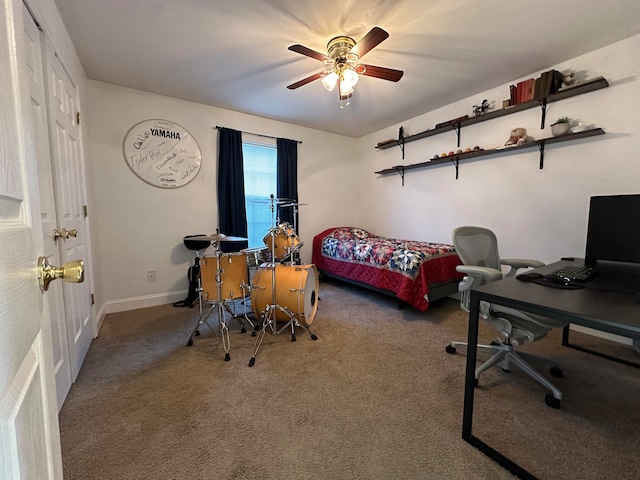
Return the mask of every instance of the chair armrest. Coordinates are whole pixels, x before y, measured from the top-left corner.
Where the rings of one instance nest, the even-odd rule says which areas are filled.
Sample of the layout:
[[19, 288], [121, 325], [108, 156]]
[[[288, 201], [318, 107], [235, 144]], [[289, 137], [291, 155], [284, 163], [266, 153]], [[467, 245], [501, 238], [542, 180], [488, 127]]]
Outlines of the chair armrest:
[[506, 265], [512, 267], [506, 275], [506, 277], [510, 277], [516, 274], [517, 271], [522, 268], [527, 268], [531, 267], [536, 268], [546, 265], [542, 262], [537, 260], [527, 259], [501, 259], [500, 262], [502, 265]]
[[498, 270], [488, 267], [475, 266], [465, 265], [456, 265], [456, 271], [467, 274], [468, 275], [482, 277], [486, 283], [492, 282], [503, 278], [503, 274]]

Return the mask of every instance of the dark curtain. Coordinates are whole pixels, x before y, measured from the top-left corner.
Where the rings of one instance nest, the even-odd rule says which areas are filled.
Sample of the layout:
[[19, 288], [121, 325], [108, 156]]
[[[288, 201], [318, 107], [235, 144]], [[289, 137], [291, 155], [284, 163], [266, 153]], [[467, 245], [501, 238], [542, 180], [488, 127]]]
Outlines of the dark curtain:
[[[219, 128], [218, 189], [218, 206], [219, 232], [229, 236], [235, 236], [247, 238], [248, 233], [245, 202], [242, 143], [242, 135], [240, 131], [226, 128]], [[234, 252], [247, 247], [249, 242], [219, 242], [220, 250], [224, 252]]]
[[[295, 202], [298, 202], [297, 173], [297, 141], [279, 138], [277, 140], [277, 198], [291, 199]], [[293, 207], [281, 207], [279, 213], [280, 220], [298, 228], [299, 230], [298, 217], [294, 223]]]

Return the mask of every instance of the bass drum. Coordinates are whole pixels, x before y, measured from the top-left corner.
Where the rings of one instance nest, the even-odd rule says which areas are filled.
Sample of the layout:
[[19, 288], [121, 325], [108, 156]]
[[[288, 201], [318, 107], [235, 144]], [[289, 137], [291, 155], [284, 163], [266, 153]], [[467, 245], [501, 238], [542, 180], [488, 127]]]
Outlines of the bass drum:
[[[300, 265], [267, 264], [263, 264], [256, 273], [251, 290], [251, 304], [255, 316], [260, 318], [264, 313], [267, 306], [273, 303], [272, 277], [275, 267], [276, 297], [276, 304], [291, 311], [300, 323], [309, 326], [313, 321], [317, 312], [318, 288], [318, 273], [314, 264]], [[276, 321], [290, 321], [290, 317], [280, 310], [276, 308]]]

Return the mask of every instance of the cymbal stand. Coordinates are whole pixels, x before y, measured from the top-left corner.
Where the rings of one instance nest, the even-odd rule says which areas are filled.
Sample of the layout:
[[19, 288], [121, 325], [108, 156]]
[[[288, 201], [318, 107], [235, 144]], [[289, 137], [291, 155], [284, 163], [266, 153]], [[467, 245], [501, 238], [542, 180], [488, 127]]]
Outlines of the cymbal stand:
[[[263, 323], [262, 329], [259, 332], [252, 351], [252, 356], [249, 362], [249, 367], [254, 366], [256, 356], [264, 338], [267, 326], [271, 326], [272, 330], [275, 330], [272, 335], [278, 335], [288, 328], [291, 328], [291, 341], [294, 342], [296, 341], [295, 327], [301, 327], [310, 335], [311, 340], [317, 340], [317, 336], [309, 330], [308, 326], [301, 324], [295, 314], [290, 310], [274, 303], [266, 306], [261, 318]], [[289, 317], [289, 321], [282, 327], [278, 330], [276, 330], [276, 315], [278, 310], [279, 310]]]
[[[291, 248], [290, 256], [291, 264], [292, 265], [300, 264], [299, 251], [301, 243]], [[298, 235], [297, 223], [298, 211], [299, 211], [297, 203], [293, 203], [293, 235]]]
[[273, 263], [267, 268], [271, 268], [272, 298], [272, 303], [266, 306], [264, 311], [259, 320], [262, 327], [257, 335], [249, 365], [251, 368], [255, 363], [255, 359], [258, 350], [264, 338], [268, 326], [274, 336], [277, 332], [276, 319], [276, 308], [285, 309], [277, 305], [276, 300], [276, 272], [275, 243], [276, 215], [276, 208], [275, 210], [276, 201], [272, 193], [270, 196], [270, 204], [272, 219], [272, 225], [270, 231], [271, 239], [271, 250]]

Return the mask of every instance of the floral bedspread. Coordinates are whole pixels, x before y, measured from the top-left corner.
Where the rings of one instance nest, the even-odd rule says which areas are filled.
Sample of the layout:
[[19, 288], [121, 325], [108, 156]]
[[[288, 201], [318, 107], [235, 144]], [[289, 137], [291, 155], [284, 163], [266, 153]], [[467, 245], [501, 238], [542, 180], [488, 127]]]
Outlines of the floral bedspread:
[[438, 283], [461, 279], [462, 275], [454, 269], [462, 263], [456, 254], [454, 245], [403, 240], [374, 235], [360, 228], [348, 227], [340, 227], [326, 230], [314, 237], [313, 254], [312, 260], [319, 270], [324, 270], [335, 275], [364, 283], [380, 289], [390, 290], [396, 293], [397, 297], [422, 311], [428, 309], [428, 283]]

